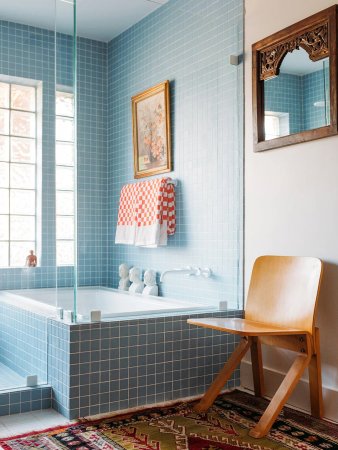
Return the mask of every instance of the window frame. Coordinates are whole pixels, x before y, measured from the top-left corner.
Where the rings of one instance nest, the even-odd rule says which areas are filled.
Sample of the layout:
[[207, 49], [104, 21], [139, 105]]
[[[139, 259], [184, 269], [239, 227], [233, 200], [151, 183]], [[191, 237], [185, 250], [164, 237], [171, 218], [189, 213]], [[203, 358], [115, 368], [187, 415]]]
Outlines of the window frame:
[[[8, 111], [9, 115], [9, 124], [8, 134], [0, 133], [1, 137], [8, 138], [9, 148], [8, 161], [0, 161], [8, 164], [8, 183], [7, 187], [2, 187], [1, 189], [8, 191], [8, 213], [1, 214], [2, 217], [7, 217], [8, 229], [8, 239], [1, 239], [0, 243], [8, 244], [7, 264], [0, 267], [4, 269], [20, 268], [25, 266], [25, 259], [32, 248], [37, 256], [40, 244], [39, 237], [40, 224], [38, 222], [40, 217], [39, 210], [40, 203], [39, 200], [39, 167], [40, 157], [39, 152], [40, 146], [39, 139], [42, 134], [42, 124], [40, 118], [40, 106], [41, 84], [39, 81], [15, 77], [4, 76], [0, 76], [0, 83], [7, 84], [9, 91], [9, 98], [8, 107], [1, 107], [0, 109]], [[12, 111], [33, 114], [35, 120], [34, 137], [12, 134], [11, 127], [12, 115]], [[34, 196], [35, 206], [33, 214], [13, 213], [11, 209], [11, 195], [12, 191], [17, 191], [34, 192]], [[13, 216], [22, 217], [34, 217], [34, 239], [15, 239], [11, 238], [11, 219]], [[34, 162], [28, 162], [12, 161], [11, 143], [11, 139], [28, 139], [34, 142]], [[34, 110], [20, 109], [12, 107], [12, 86], [18, 86], [34, 88], [34, 94], [35, 106]], [[12, 165], [27, 166], [34, 167], [34, 188], [18, 187], [12, 187], [11, 172]], [[12, 260], [13, 252], [11, 243], [22, 243], [26, 241], [30, 248], [27, 248], [27, 255], [23, 255], [22, 264], [13, 264]]]
[[[73, 193], [73, 205], [75, 202], [75, 184], [72, 189], [58, 189], [57, 184], [57, 177], [55, 177], [55, 232], [56, 254], [56, 266], [58, 267], [73, 266], [75, 262], [74, 251], [72, 253], [72, 260], [67, 262], [62, 262], [58, 261], [58, 243], [64, 242], [62, 243], [68, 242], [73, 244], [73, 250], [75, 245], [75, 206], [74, 204], [73, 214], [57, 214], [57, 198], [58, 192], [65, 193]], [[72, 141], [68, 140], [63, 140], [57, 139], [57, 135], [55, 133], [55, 173], [58, 167], [70, 168], [73, 172], [73, 179], [75, 179], [75, 160], [73, 159], [73, 165], [57, 163], [56, 150], [58, 143], [65, 144], [71, 144], [75, 149], [75, 107], [74, 103], [75, 99], [75, 95], [70, 87], [58, 85], [55, 92], [55, 107], [56, 108], [56, 102], [58, 93], [68, 94], [72, 96], [73, 104], [73, 116], [58, 114], [55, 109], [55, 125], [57, 122], [57, 118], [72, 119], [73, 131], [73, 136]], [[72, 218], [73, 230], [73, 236], [71, 239], [59, 238], [57, 228], [58, 218]]]

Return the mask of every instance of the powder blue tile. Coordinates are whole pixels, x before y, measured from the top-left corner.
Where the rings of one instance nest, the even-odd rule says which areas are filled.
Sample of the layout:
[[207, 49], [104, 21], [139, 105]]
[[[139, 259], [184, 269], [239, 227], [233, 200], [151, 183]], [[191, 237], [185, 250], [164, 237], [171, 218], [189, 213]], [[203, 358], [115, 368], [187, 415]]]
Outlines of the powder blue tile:
[[[238, 307], [242, 303], [241, 292], [241, 250], [242, 206], [241, 169], [242, 147], [242, 88], [243, 66], [234, 67], [228, 63], [229, 55], [242, 53], [243, 2], [231, 0], [220, 2], [207, 3], [202, 0], [177, 0], [166, 4], [108, 44], [108, 124], [109, 128], [108, 147], [108, 191], [107, 208], [109, 221], [108, 228], [111, 232], [107, 240], [107, 268], [105, 274], [108, 286], [118, 286], [118, 265], [123, 262], [145, 269], [151, 267], [159, 272], [169, 268], [191, 264], [209, 265], [216, 274], [216, 278], [198, 283], [183, 278], [160, 284], [161, 294], [169, 297], [190, 298], [213, 301], [225, 296], [231, 306]], [[169, 79], [171, 88], [172, 131], [174, 170], [170, 175], [179, 180], [176, 199], [177, 233], [170, 237], [168, 247], [154, 250], [114, 244], [120, 190], [123, 184], [133, 182], [133, 159], [130, 97], [165, 79]], [[226, 192], [227, 196], [220, 196], [218, 192]], [[211, 211], [201, 216], [200, 211]]]

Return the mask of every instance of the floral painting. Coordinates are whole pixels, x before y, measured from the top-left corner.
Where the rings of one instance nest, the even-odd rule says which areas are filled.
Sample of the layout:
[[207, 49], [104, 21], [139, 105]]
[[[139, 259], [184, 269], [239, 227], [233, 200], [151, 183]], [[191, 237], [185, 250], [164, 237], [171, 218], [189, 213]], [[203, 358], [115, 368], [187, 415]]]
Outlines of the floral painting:
[[132, 98], [133, 126], [134, 156], [134, 174], [135, 178], [139, 178], [167, 172], [171, 170], [170, 144], [170, 128], [169, 105], [169, 82], [165, 81], [133, 97]]

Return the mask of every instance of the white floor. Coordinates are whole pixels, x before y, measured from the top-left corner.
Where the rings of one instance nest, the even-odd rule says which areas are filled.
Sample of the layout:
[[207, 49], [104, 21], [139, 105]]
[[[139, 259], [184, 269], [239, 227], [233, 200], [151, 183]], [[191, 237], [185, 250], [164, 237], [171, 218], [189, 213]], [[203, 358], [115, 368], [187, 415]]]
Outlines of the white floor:
[[8, 437], [35, 431], [37, 431], [62, 425], [66, 425], [74, 422], [67, 419], [63, 416], [52, 409], [47, 409], [49, 410], [36, 411], [8, 416], [0, 417], [0, 438]]

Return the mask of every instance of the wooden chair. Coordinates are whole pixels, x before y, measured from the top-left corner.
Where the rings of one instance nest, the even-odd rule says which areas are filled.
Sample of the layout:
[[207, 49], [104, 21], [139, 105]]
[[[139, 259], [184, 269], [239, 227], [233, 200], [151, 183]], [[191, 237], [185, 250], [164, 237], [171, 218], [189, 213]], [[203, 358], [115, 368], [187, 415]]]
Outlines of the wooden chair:
[[322, 417], [323, 413], [320, 359], [319, 330], [313, 326], [322, 271], [322, 263], [318, 258], [283, 256], [262, 256], [255, 261], [252, 273], [246, 306], [244, 319], [211, 318], [189, 319], [188, 323], [199, 326], [223, 331], [241, 336], [240, 342], [201, 400], [195, 407], [198, 412], [206, 411], [212, 404], [247, 351], [251, 349], [254, 390], [256, 396], [264, 396], [264, 386], [261, 344], [279, 347], [297, 352], [297, 356], [261, 418], [255, 427], [249, 432], [252, 437], [259, 438], [267, 434], [291, 394], [306, 368], [309, 367], [309, 375], [311, 410], [313, 416]]

